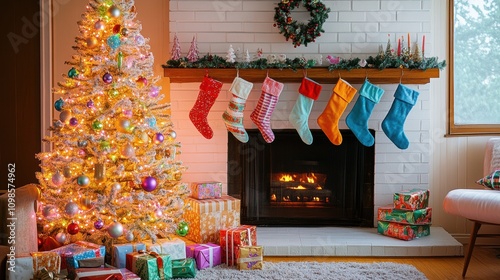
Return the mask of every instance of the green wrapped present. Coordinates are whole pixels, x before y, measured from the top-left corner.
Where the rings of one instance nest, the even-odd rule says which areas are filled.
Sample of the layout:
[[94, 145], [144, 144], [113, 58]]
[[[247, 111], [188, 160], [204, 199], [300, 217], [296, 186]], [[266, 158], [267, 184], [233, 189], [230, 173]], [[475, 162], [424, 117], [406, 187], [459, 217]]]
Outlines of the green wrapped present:
[[413, 225], [403, 224], [392, 222], [378, 221], [378, 233], [383, 235], [392, 237], [408, 241], [417, 238], [430, 235], [430, 225]]
[[414, 210], [395, 209], [390, 206], [384, 207], [378, 207], [378, 220], [383, 221], [392, 222], [396, 222], [404, 224], [431, 224], [432, 208], [430, 207]]
[[149, 252], [146, 254], [142, 254], [138, 256], [135, 265], [136, 271], [134, 271], [141, 279], [146, 280], [166, 280], [172, 278], [172, 264], [171, 260], [170, 255], [164, 254], [159, 254], [155, 252]]
[[429, 190], [415, 189], [407, 191], [403, 191], [394, 193], [393, 202], [394, 204], [394, 208], [398, 209], [402, 209], [413, 210], [422, 209], [428, 207], [429, 196], [430, 194]]
[[185, 259], [177, 260], [173, 260], [172, 263], [172, 272], [173, 278], [195, 278], [196, 276], [196, 264], [194, 259], [192, 258], [187, 258]]

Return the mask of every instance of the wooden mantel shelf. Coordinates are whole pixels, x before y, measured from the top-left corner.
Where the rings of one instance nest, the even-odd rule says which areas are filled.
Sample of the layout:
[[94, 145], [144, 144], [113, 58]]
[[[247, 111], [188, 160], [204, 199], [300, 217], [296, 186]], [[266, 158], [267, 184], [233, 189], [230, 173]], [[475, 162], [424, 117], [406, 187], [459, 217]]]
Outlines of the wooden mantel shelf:
[[[425, 84], [429, 83], [431, 78], [439, 78], [439, 69], [435, 68], [424, 70], [396, 69], [394, 68], [381, 70], [373, 69], [334, 70], [330, 71], [325, 67], [316, 67], [307, 70], [307, 76], [313, 80], [325, 84], [335, 84], [340, 77], [350, 83], [355, 84], [361, 84], [367, 77], [371, 83], [378, 84], [396, 84], [401, 82], [405, 84]], [[188, 68], [164, 68], [164, 77], [170, 77], [170, 83], [178, 83], [201, 82], [204, 75], [208, 71], [209, 76], [222, 82], [227, 83], [231, 83], [236, 76], [238, 70], [234, 69], [210, 69]], [[239, 69], [239, 76], [244, 79], [251, 82], [262, 82], [268, 72], [268, 76], [280, 82], [289, 82], [300, 83], [304, 75], [305, 71], [301, 69], [295, 72], [290, 69], [271, 69], [267, 70], [253, 69]]]

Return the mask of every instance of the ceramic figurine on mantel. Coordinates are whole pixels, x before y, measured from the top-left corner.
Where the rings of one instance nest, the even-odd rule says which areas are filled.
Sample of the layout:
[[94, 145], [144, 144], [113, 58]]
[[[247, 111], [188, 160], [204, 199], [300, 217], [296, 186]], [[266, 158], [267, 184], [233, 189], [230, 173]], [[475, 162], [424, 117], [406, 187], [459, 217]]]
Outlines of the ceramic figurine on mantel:
[[175, 34], [171, 53], [171, 58], [172, 60], [176, 60], [180, 58], [181, 56], [181, 49], [177, 35], [178, 34]]
[[187, 57], [189, 62], [196, 62], [199, 58], [199, 54], [197, 44], [196, 36], [193, 36], [193, 37], [190, 48], [188, 52]]

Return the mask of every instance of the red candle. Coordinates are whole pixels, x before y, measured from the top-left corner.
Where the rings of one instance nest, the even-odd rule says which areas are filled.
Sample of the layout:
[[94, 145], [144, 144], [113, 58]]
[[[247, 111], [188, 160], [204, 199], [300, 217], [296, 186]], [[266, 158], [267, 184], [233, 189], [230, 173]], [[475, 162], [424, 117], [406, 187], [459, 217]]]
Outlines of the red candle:
[[398, 43], [397, 54], [399, 57], [401, 54], [401, 39], [398, 39]]
[[423, 35], [422, 42], [422, 56], [424, 56], [425, 50], [425, 35]]

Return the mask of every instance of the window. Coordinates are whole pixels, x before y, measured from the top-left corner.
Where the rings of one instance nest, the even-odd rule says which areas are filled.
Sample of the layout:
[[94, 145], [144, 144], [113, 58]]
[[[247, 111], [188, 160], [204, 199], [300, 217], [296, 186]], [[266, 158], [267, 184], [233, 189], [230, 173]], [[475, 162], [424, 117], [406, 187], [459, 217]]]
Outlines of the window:
[[498, 20], [500, 16], [500, 0], [452, 0], [450, 4], [450, 92], [449, 105], [450, 119], [449, 134], [487, 134], [500, 133], [500, 53], [499, 49], [500, 43], [500, 24]]

